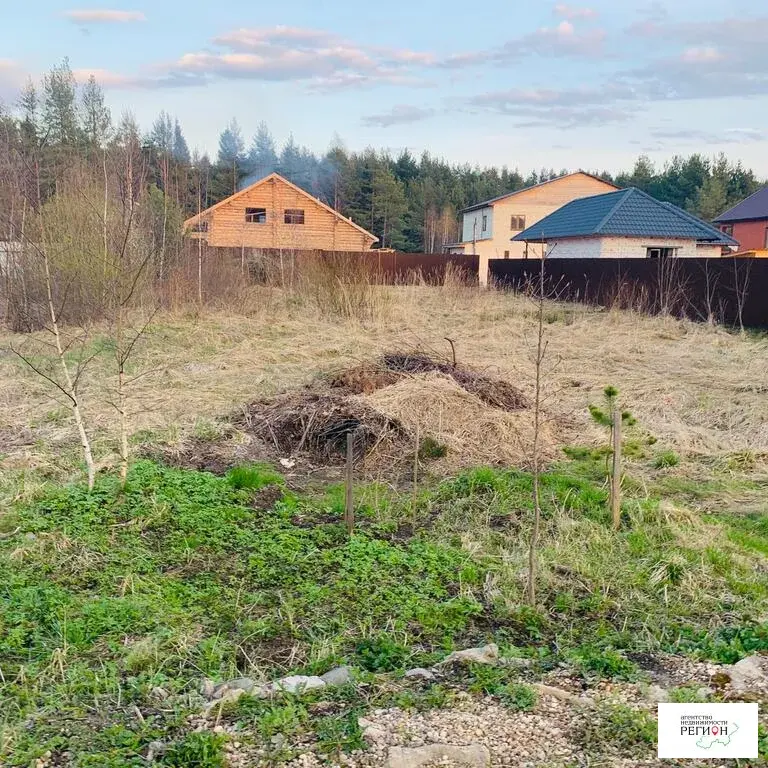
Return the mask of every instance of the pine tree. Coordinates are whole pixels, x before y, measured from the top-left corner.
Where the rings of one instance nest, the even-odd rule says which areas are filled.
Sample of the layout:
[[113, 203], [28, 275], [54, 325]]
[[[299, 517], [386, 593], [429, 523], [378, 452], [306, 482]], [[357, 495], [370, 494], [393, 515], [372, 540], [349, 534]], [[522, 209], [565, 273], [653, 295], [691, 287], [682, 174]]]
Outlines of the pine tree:
[[712, 221], [727, 208], [727, 181], [717, 174], [705, 179], [703, 186], [699, 188], [694, 199], [688, 207], [696, 215], [707, 221]]
[[291, 133], [281, 152], [278, 167], [280, 174], [292, 182], [298, 184], [302, 184], [302, 171], [304, 170], [301, 152]]
[[173, 146], [173, 155], [175, 160], [179, 163], [185, 165], [190, 165], [190, 152], [180, 124], [178, 119], [175, 119], [174, 125]]
[[372, 188], [373, 232], [379, 236], [381, 247], [387, 247], [402, 248], [404, 243], [403, 236], [403, 216], [407, 209], [403, 184], [395, 178], [391, 171], [385, 167], [378, 167], [374, 172]]
[[76, 82], [67, 58], [61, 64], [53, 68], [43, 79], [43, 128], [48, 133], [49, 143], [54, 144], [73, 147], [78, 143], [79, 135], [77, 116], [76, 90]]
[[105, 146], [112, 129], [111, 115], [109, 110], [106, 106], [103, 91], [96, 81], [95, 77], [91, 75], [81, 91], [80, 108], [82, 130], [87, 146], [91, 148], [101, 148]]
[[39, 139], [38, 137], [39, 127], [39, 101], [37, 91], [31, 77], [27, 82], [19, 97], [18, 103], [22, 116], [19, 127], [22, 146], [27, 151], [37, 147]]
[[221, 134], [219, 138], [219, 147], [217, 159], [217, 164], [223, 166], [230, 166], [235, 165], [240, 168], [243, 164], [244, 144], [240, 127], [236, 119], [234, 117]]
[[256, 177], [261, 178], [275, 171], [278, 165], [278, 158], [275, 143], [266, 124], [262, 121], [259, 125], [252, 142], [248, 156], [248, 171]]

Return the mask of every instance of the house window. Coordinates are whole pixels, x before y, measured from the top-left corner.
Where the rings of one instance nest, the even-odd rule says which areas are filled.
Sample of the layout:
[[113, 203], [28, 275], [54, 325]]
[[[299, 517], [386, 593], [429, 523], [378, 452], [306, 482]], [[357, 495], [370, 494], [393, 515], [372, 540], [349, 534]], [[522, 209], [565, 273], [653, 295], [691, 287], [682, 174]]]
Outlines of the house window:
[[245, 221], [248, 223], [256, 223], [261, 224], [266, 223], [267, 219], [266, 210], [265, 208], [245, 208]]
[[285, 209], [284, 216], [284, 220], [285, 224], [305, 224], [305, 215], [303, 209]]
[[510, 252], [507, 250], [505, 250], [504, 253], [504, 258], [507, 259], [509, 258]]
[[733, 236], [733, 225], [721, 225], [721, 231], [725, 234], [729, 236]]
[[482, 227], [481, 231], [484, 233], [487, 232], [488, 219], [487, 215], [483, 215], [482, 218]]
[[526, 227], [526, 220], [525, 216], [517, 215], [511, 215], [511, 231], [523, 231]]
[[199, 233], [207, 233], [209, 230], [209, 225], [208, 221], [199, 221], [192, 226], [192, 232]]
[[765, 231], [764, 246], [767, 250], [768, 248], [768, 226]]
[[646, 257], [652, 259], [658, 259], [673, 258], [676, 254], [677, 248], [669, 247], [650, 247], [646, 249]]

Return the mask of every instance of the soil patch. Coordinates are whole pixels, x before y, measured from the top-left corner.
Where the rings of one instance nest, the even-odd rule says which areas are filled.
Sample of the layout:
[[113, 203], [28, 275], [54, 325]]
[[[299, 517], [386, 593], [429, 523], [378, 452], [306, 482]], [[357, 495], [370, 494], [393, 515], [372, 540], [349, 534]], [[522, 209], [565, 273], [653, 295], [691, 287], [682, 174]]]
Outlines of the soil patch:
[[377, 361], [364, 363], [341, 372], [331, 377], [329, 383], [332, 388], [342, 388], [354, 394], [370, 394], [378, 390], [395, 384], [405, 378], [420, 374], [437, 373], [450, 377], [464, 390], [474, 395], [487, 405], [507, 411], [517, 411], [530, 407], [527, 398], [512, 384], [473, 369], [438, 360], [425, 354], [417, 353], [385, 353]]

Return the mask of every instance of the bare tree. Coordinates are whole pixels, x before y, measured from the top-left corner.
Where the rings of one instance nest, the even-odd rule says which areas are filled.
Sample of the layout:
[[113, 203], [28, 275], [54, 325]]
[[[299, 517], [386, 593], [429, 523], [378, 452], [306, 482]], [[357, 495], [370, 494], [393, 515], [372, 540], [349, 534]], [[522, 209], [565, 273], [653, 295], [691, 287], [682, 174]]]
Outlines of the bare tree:
[[542, 244], [542, 254], [539, 267], [539, 275], [537, 297], [536, 332], [536, 349], [534, 361], [535, 371], [533, 440], [532, 453], [533, 504], [534, 520], [529, 544], [528, 563], [527, 601], [532, 606], [536, 604], [537, 555], [541, 522], [541, 495], [540, 490], [541, 458], [540, 453], [542, 410], [542, 384], [543, 366], [548, 344], [545, 338], [544, 325], [545, 277], [546, 246]]

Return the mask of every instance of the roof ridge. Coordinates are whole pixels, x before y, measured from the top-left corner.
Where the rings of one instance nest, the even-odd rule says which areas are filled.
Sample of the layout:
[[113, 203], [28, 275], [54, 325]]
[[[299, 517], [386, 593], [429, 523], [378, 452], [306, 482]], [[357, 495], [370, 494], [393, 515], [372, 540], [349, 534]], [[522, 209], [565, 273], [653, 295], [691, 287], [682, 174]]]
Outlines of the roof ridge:
[[[717, 236], [718, 239], [724, 237], [730, 237], [719, 230], [708, 222], [700, 218], [680, 207], [668, 201], [658, 201], [678, 215], [681, 215], [688, 220], [692, 222], [699, 227]], [[734, 243], [738, 242], [731, 238]]]
[[[608, 212], [595, 229], [595, 233], [602, 233], [602, 229], [607, 223], [622, 207], [626, 202], [626, 201], [632, 197], [633, 192], [640, 191], [635, 188], [631, 187], [625, 190], [620, 191], [624, 193], [621, 198]], [[606, 193], [609, 194], [617, 194], [615, 193]]]

